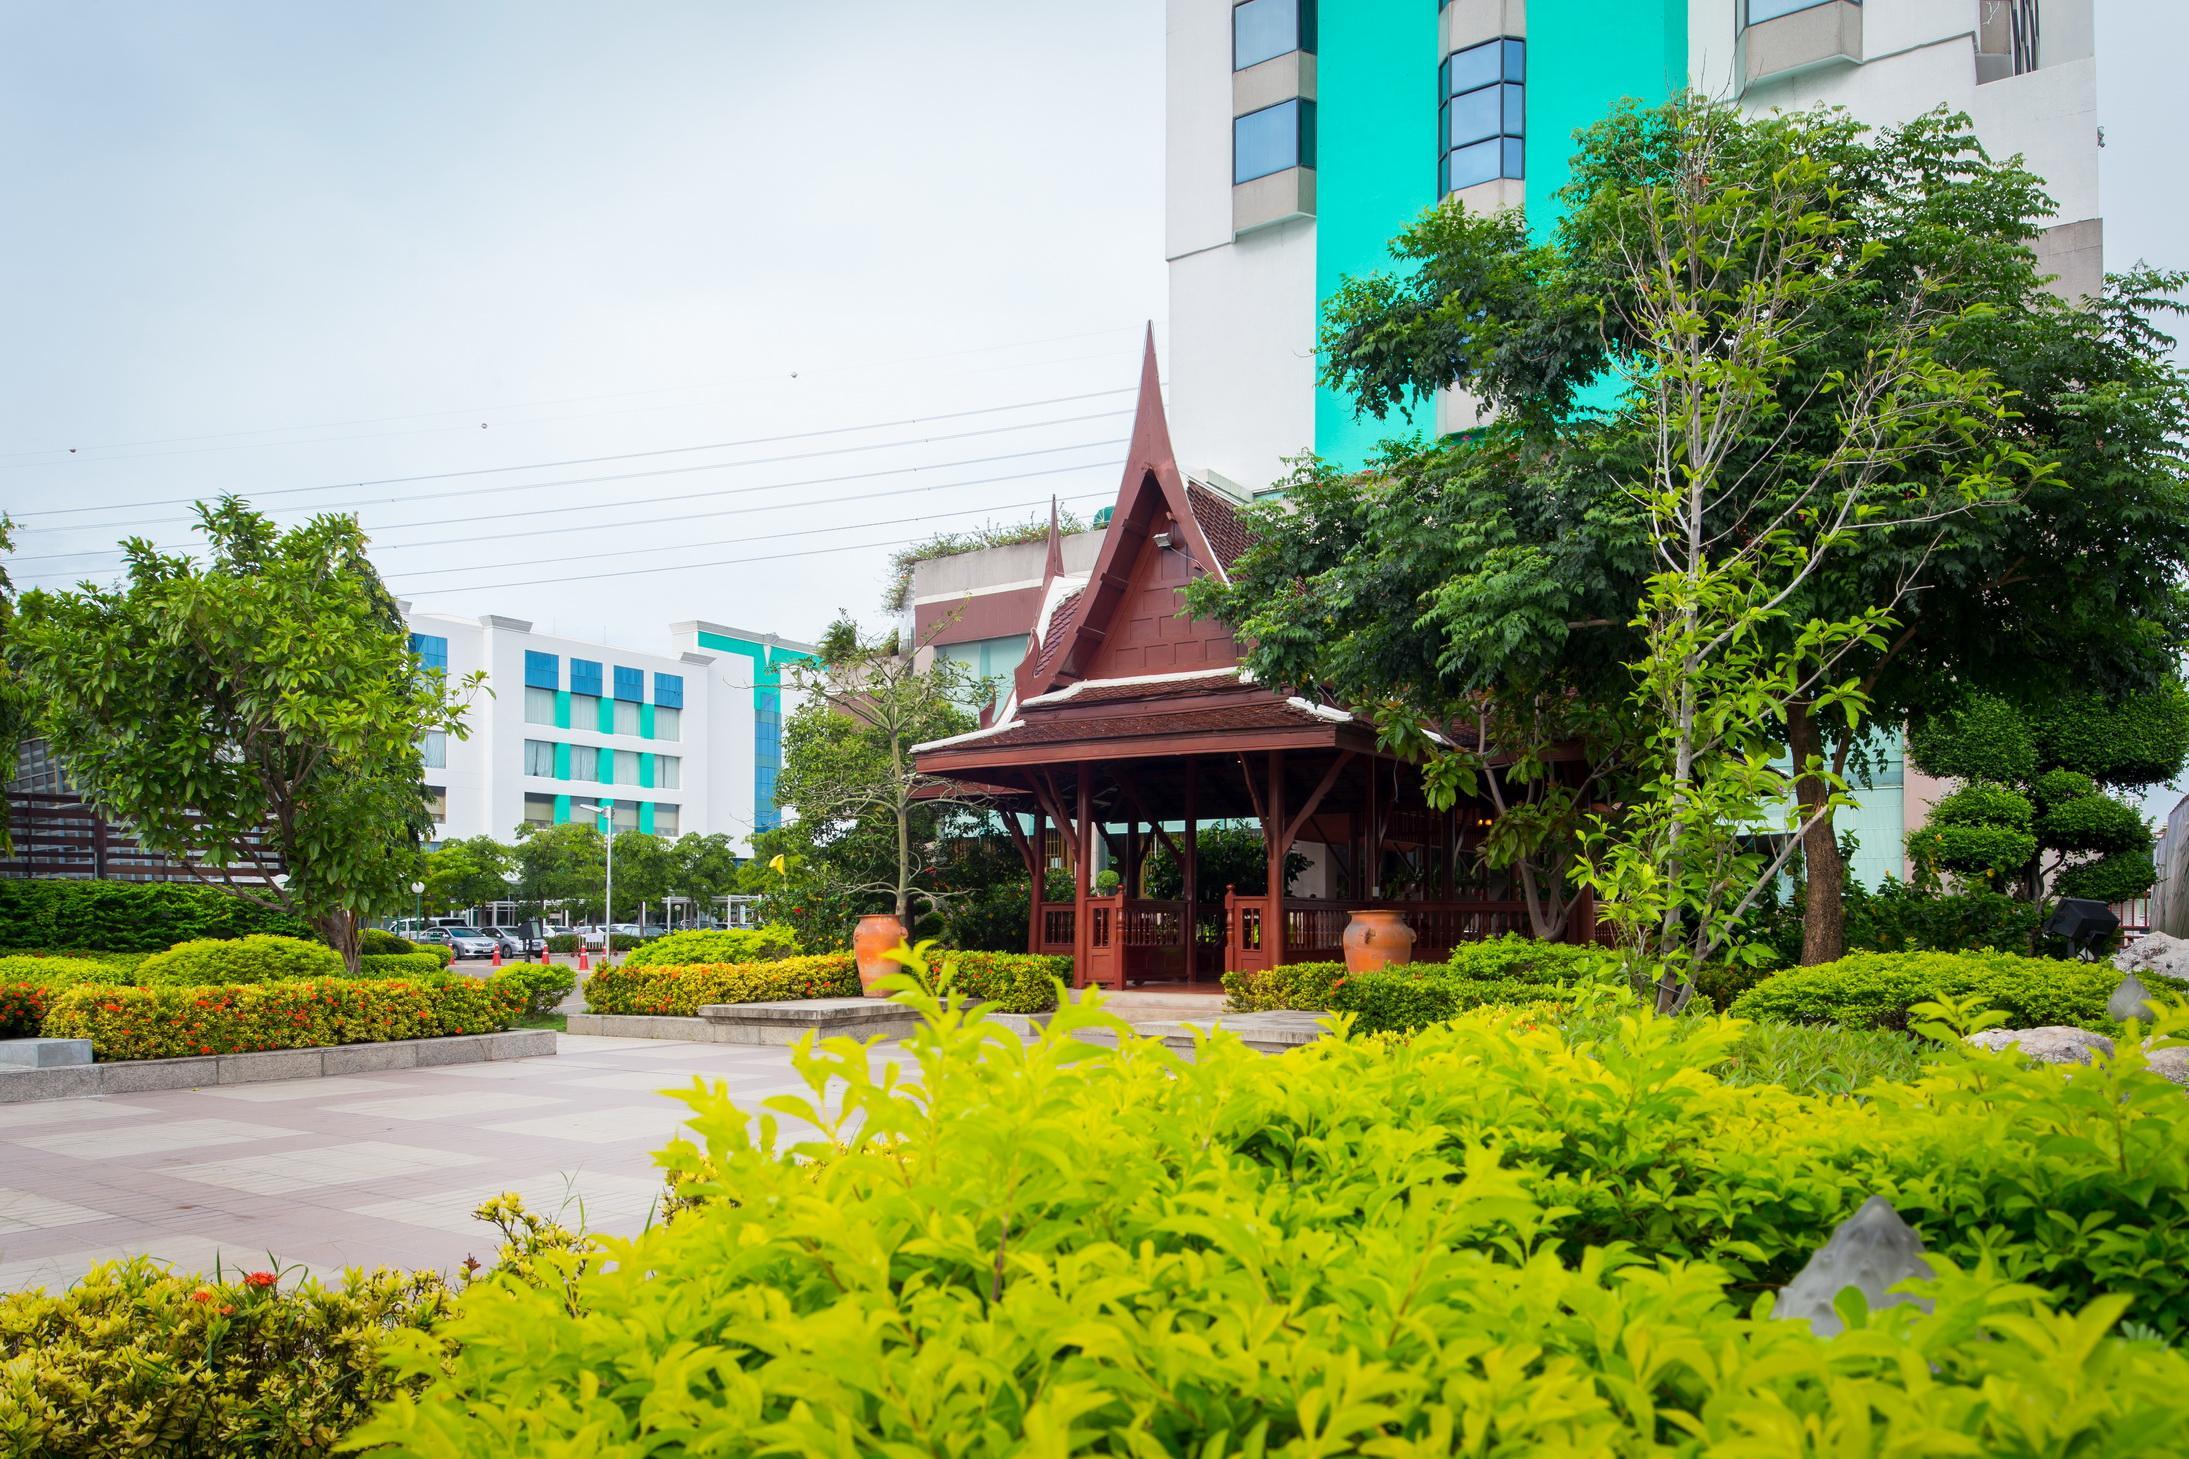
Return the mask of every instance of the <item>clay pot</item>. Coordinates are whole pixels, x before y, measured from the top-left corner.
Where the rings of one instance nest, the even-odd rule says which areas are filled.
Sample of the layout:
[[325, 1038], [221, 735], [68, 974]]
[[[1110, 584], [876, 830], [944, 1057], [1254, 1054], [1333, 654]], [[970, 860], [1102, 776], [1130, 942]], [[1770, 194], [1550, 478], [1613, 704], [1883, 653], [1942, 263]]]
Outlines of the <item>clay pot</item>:
[[1394, 910], [1367, 909], [1353, 912], [1342, 938], [1345, 965], [1348, 973], [1370, 972], [1409, 961], [1416, 938], [1414, 931], [1405, 923], [1403, 914]]
[[902, 965], [886, 955], [906, 943], [906, 929], [894, 914], [876, 914], [861, 917], [855, 929], [854, 949], [859, 977], [866, 996], [879, 997], [874, 987], [882, 977], [902, 970]]

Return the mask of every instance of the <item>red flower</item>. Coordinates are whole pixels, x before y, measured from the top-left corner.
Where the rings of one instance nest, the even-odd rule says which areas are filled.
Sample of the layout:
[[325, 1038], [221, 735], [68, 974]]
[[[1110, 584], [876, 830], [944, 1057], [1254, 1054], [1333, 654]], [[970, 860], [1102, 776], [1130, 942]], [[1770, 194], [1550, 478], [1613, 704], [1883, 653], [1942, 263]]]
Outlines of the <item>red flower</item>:
[[202, 1303], [210, 1302], [215, 1293], [208, 1287], [201, 1286], [192, 1291], [190, 1295], [191, 1300]]
[[244, 1280], [247, 1286], [255, 1288], [265, 1288], [275, 1286], [279, 1278], [275, 1273], [264, 1271], [254, 1271], [246, 1274]]

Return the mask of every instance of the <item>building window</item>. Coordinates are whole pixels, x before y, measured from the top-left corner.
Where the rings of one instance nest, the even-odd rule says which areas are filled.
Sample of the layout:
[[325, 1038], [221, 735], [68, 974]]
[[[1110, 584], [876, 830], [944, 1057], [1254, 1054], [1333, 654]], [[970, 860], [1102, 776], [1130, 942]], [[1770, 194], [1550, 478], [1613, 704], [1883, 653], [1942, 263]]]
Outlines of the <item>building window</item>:
[[644, 699], [644, 672], [640, 669], [618, 666], [613, 669], [613, 685], [615, 698], [636, 703]]
[[548, 794], [526, 793], [523, 799], [523, 819], [525, 824], [539, 826], [554, 824], [555, 796]]
[[680, 710], [675, 708], [657, 707], [655, 716], [654, 739], [674, 742], [680, 740]]
[[1313, 102], [1296, 97], [1234, 119], [1234, 179], [1235, 185], [1292, 168], [1313, 166]]
[[596, 782], [599, 778], [599, 750], [595, 747], [574, 744], [571, 748], [570, 767], [571, 779]]
[[1503, 37], [1453, 54], [1445, 61], [1443, 83], [1444, 101], [1440, 110], [1441, 190], [1445, 195], [1497, 179], [1521, 179], [1524, 175], [1524, 41]]
[[658, 837], [673, 838], [680, 834], [679, 806], [673, 804], [657, 803], [654, 809], [654, 832]]
[[446, 675], [448, 668], [448, 641], [446, 637], [412, 632], [409, 636], [409, 646], [424, 668], [438, 671]]
[[599, 706], [601, 702], [597, 696], [580, 696], [573, 694], [570, 705], [570, 723], [572, 727], [584, 730], [594, 730], [599, 727], [600, 717]]
[[1828, 3], [1831, 0], [1746, 0], [1745, 15], [1747, 24], [1754, 25]]
[[556, 721], [556, 693], [552, 690], [528, 686], [525, 691], [524, 714], [526, 723], [536, 725], [553, 725]]
[[570, 687], [573, 694], [582, 694], [598, 698], [602, 693], [602, 665], [597, 662], [573, 658], [570, 662]]
[[1314, 52], [1315, 0], [1245, 0], [1233, 9], [1234, 51], [1234, 70], [1241, 70], [1294, 51]]
[[556, 655], [528, 650], [525, 653], [525, 684], [530, 687], [553, 691], [559, 688], [559, 659]]
[[[615, 800], [604, 803], [612, 807], [613, 829], [618, 834], [637, 830], [639, 826], [639, 803], [631, 800]], [[600, 818], [596, 816], [596, 825]]]
[[656, 786], [665, 789], [681, 789], [681, 758], [674, 756], [655, 756]]
[[427, 785], [424, 789], [425, 798], [430, 811], [432, 820], [438, 823], [445, 823], [447, 819], [447, 793], [445, 787]]
[[654, 702], [658, 707], [681, 708], [683, 704], [684, 682], [682, 676], [657, 672], [654, 676]]
[[525, 775], [552, 777], [554, 773], [555, 747], [551, 742], [527, 739], [523, 743], [523, 766]]
[[613, 733], [634, 736], [640, 734], [641, 722], [640, 704], [635, 701], [620, 699], [613, 701]]
[[446, 733], [436, 731], [426, 733], [421, 740], [421, 750], [424, 769], [432, 769], [446, 768]]

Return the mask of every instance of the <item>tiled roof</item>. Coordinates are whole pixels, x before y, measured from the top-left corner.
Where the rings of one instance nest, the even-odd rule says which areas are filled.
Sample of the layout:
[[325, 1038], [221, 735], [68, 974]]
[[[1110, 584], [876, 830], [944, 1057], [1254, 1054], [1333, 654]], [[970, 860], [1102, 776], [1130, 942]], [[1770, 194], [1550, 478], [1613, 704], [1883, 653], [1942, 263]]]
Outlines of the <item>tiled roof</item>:
[[1327, 721], [1286, 701], [1267, 699], [1256, 702], [1215, 706], [1164, 713], [1126, 712], [1099, 718], [1056, 719], [1047, 717], [1026, 720], [968, 743], [964, 748], [984, 750], [1043, 744], [1156, 737], [1169, 738], [1195, 734], [1327, 726]]
[[1041, 709], [1052, 703], [1081, 705], [1098, 702], [1160, 698], [1209, 690], [1238, 687], [1241, 681], [1239, 668], [1221, 667], [1198, 673], [1185, 672], [1108, 680], [1082, 680], [1026, 703], [1029, 709]]
[[1070, 642], [1084, 595], [1084, 589], [1073, 591], [1059, 602], [1051, 617], [1047, 633], [1040, 643], [1031, 680], [1037, 687], [1047, 683], [1066, 645]]
[[1234, 503], [1211, 488], [1189, 480], [1187, 484], [1188, 500], [1198, 525], [1227, 573], [1249, 545], [1249, 535]]

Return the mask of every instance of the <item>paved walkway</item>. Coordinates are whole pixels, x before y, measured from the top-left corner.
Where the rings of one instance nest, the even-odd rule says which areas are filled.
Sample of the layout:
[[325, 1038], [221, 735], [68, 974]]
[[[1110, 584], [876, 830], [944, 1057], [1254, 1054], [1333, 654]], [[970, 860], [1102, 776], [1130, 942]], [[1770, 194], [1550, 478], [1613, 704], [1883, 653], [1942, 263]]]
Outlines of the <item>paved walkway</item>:
[[687, 1110], [658, 1091], [688, 1085], [693, 1075], [725, 1082], [735, 1102], [754, 1111], [772, 1093], [807, 1093], [783, 1049], [562, 1035], [556, 1057], [184, 1091], [0, 1106], [0, 1290], [65, 1286], [97, 1261], [141, 1252], [189, 1269], [301, 1266], [328, 1277], [351, 1265], [455, 1268], [468, 1254], [490, 1261], [500, 1237], [468, 1213], [504, 1189], [518, 1191], [534, 1212], [559, 1213], [568, 1224], [628, 1235], [644, 1227], [663, 1189], [650, 1155], [676, 1132]]

